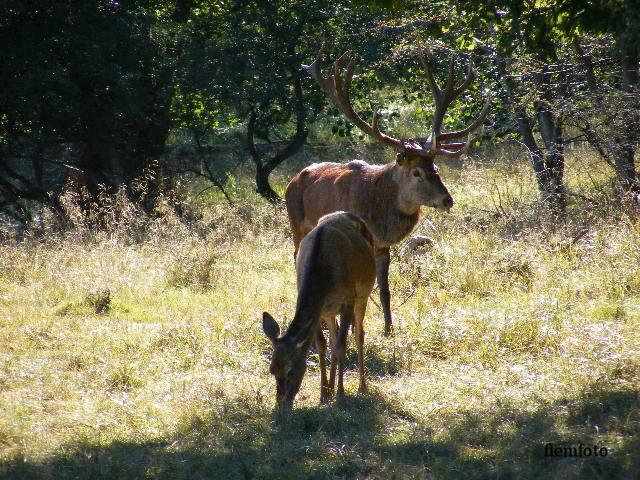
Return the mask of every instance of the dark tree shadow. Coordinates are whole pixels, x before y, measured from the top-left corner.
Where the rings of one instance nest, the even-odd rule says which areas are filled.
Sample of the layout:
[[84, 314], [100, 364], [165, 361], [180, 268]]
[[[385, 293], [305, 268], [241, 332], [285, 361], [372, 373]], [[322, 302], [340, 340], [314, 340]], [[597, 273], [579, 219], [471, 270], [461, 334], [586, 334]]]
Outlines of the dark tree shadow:
[[[527, 411], [526, 406], [504, 404], [489, 411], [460, 411], [438, 414], [445, 418], [445, 428], [440, 417], [437, 430], [422, 418], [416, 418], [394, 405], [393, 399], [382, 392], [348, 397], [338, 404], [327, 407], [296, 408], [285, 422], [254, 399], [230, 400], [216, 410], [186, 423], [169, 438], [153, 442], [115, 442], [105, 445], [82, 443], [68, 445], [43, 463], [17, 458], [0, 466], [1, 479], [261, 479], [406, 479], [418, 478], [441, 479], [584, 479], [640, 479], [640, 406], [638, 389], [594, 386], [583, 394]], [[545, 457], [546, 443], [557, 445], [597, 445], [609, 447], [607, 457]], [[389, 430], [397, 427], [406, 430], [403, 436]], [[615, 438], [615, 445], [605, 443]]]

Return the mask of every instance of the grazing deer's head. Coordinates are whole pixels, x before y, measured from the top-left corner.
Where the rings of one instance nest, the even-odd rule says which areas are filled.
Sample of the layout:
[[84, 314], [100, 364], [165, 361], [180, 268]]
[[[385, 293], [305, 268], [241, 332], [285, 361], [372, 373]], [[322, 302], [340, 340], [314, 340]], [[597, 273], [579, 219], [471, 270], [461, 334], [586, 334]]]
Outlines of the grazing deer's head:
[[289, 411], [292, 407], [294, 399], [300, 388], [306, 368], [306, 359], [309, 347], [309, 343], [292, 336], [286, 335], [279, 339], [280, 327], [270, 314], [263, 312], [263, 330], [265, 334], [273, 344], [273, 353], [269, 372], [276, 378], [276, 401], [279, 407]]
[[[333, 73], [326, 77], [322, 76], [319, 67], [322, 51], [311, 65], [302, 67], [309, 72], [325, 93], [347, 118], [361, 130], [383, 144], [390, 146], [399, 152], [396, 160], [400, 174], [398, 179], [400, 203], [406, 205], [408, 210], [414, 210], [421, 205], [431, 206], [439, 210], [448, 212], [453, 205], [453, 200], [441, 179], [434, 161], [436, 156], [459, 157], [469, 148], [471, 135], [483, 122], [488, 112], [489, 101], [487, 100], [478, 118], [462, 130], [451, 132], [442, 132], [442, 126], [445, 114], [451, 103], [471, 85], [474, 75], [471, 62], [465, 80], [457, 88], [454, 83], [454, 62], [452, 57], [449, 66], [446, 84], [443, 89], [438, 85], [433, 72], [433, 56], [429, 48], [425, 47], [418, 54], [426, 74], [428, 82], [434, 98], [435, 108], [431, 126], [431, 135], [424, 145], [412, 140], [402, 140], [393, 138], [381, 132], [378, 127], [378, 114], [374, 109], [371, 124], [364, 121], [354, 110], [349, 95], [349, 89], [355, 69], [355, 61], [349, 51], [333, 63]], [[465, 137], [466, 141], [460, 142], [454, 141]]]

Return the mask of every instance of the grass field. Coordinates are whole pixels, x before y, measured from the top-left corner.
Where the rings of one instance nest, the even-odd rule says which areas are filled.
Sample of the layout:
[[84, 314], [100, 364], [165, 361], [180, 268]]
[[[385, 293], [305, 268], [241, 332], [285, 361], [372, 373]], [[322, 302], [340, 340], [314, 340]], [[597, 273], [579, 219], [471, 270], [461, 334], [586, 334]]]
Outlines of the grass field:
[[[356, 354], [349, 345], [346, 401], [338, 405], [320, 406], [317, 361], [313, 356], [290, 420], [280, 423], [273, 413], [275, 384], [268, 372], [270, 344], [261, 330], [260, 315], [266, 309], [283, 324], [292, 318], [296, 298], [292, 243], [284, 210], [267, 206], [239, 181], [234, 207], [212, 197], [192, 201], [199, 215], [186, 222], [169, 213], [141, 220], [131, 206], [107, 232], [92, 232], [79, 217], [64, 230], [22, 240], [5, 239], [0, 248], [0, 478], [7, 479], [357, 479], [445, 479], [640, 478], [640, 225], [615, 206], [605, 168], [576, 151], [568, 160], [567, 183], [571, 193], [568, 218], [563, 223], [550, 219], [538, 202], [528, 166], [505, 151], [441, 170], [457, 204], [450, 216], [427, 210], [417, 232], [434, 238], [434, 246], [414, 256], [398, 246], [392, 254], [391, 285], [395, 335], [386, 339], [376, 291], [365, 321], [366, 366], [371, 393], [357, 396]], [[545, 457], [545, 444], [582, 449], [583, 457]], [[294, 168], [277, 179], [281, 189]]]

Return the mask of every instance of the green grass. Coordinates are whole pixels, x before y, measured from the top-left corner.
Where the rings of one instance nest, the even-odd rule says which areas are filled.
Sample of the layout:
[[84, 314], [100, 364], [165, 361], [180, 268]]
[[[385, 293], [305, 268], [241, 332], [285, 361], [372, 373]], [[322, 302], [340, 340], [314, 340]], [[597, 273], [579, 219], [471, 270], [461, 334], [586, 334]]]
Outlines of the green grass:
[[[292, 319], [296, 294], [291, 242], [285, 213], [238, 189], [235, 206], [206, 203], [198, 208], [202, 215], [188, 224], [170, 214], [141, 221], [131, 209], [128, 219], [108, 232], [95, 233], [78, 221], [71, 229], [21, 241], [4, 241], [0, 252], [0, 478], [106, 478], [335, 479], [638, 478], [640, 470], [640, 226], [608, 200], [610, 189], [608, 173], [595, 171], [581, 151], [570, 158], [567, 174], [569, 190], [591, 198], [591, 204], [573, 196], [565, 223], [548, 217], [539, 203], [528, 167], [507, 152], [441, 170], [458, 203], [449, 217], [427, 211], [417, 232], [434, 238], [434, 246], [414, 256], [396, 247], [390, 276], [395, 335], [385, 339], [376, 291], [366, 317], [366, 363], [371, 394], [357, 395], [356, 354], [350, 347], [344, 403], [320, 407], [317, 361], [313, 356], [290, 420], [282, 423], [273, 412], [275, 385], [268, 372], [270, 345], [260, 327], [261, 312], [268, 309], [281, 323]], [[607, 446], [607, 458], [544, 458], [544, 444]], [[280, 189], [292, 171], [277, 178]]]

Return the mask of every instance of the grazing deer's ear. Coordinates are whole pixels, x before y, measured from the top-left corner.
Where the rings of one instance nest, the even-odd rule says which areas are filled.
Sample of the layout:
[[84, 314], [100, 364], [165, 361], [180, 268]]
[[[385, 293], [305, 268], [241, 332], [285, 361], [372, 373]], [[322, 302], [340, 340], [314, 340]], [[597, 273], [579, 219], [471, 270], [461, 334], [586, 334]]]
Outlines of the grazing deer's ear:
[[266, 336], [273, 342], [277, 339], [280, 333], [280, 328], [278, 324], [268, 312], [264, 312], [262, 322], [263, 326], [263, 330]]
[[303, 323], [300, 329], [297, 333], [294, 338], [295, 344], [297, 349], [302, 349], [309, 345], [310, 341], [310, 333], [312, 328], [314, 324], [313, 319], [309, 318], [304, 324]]

